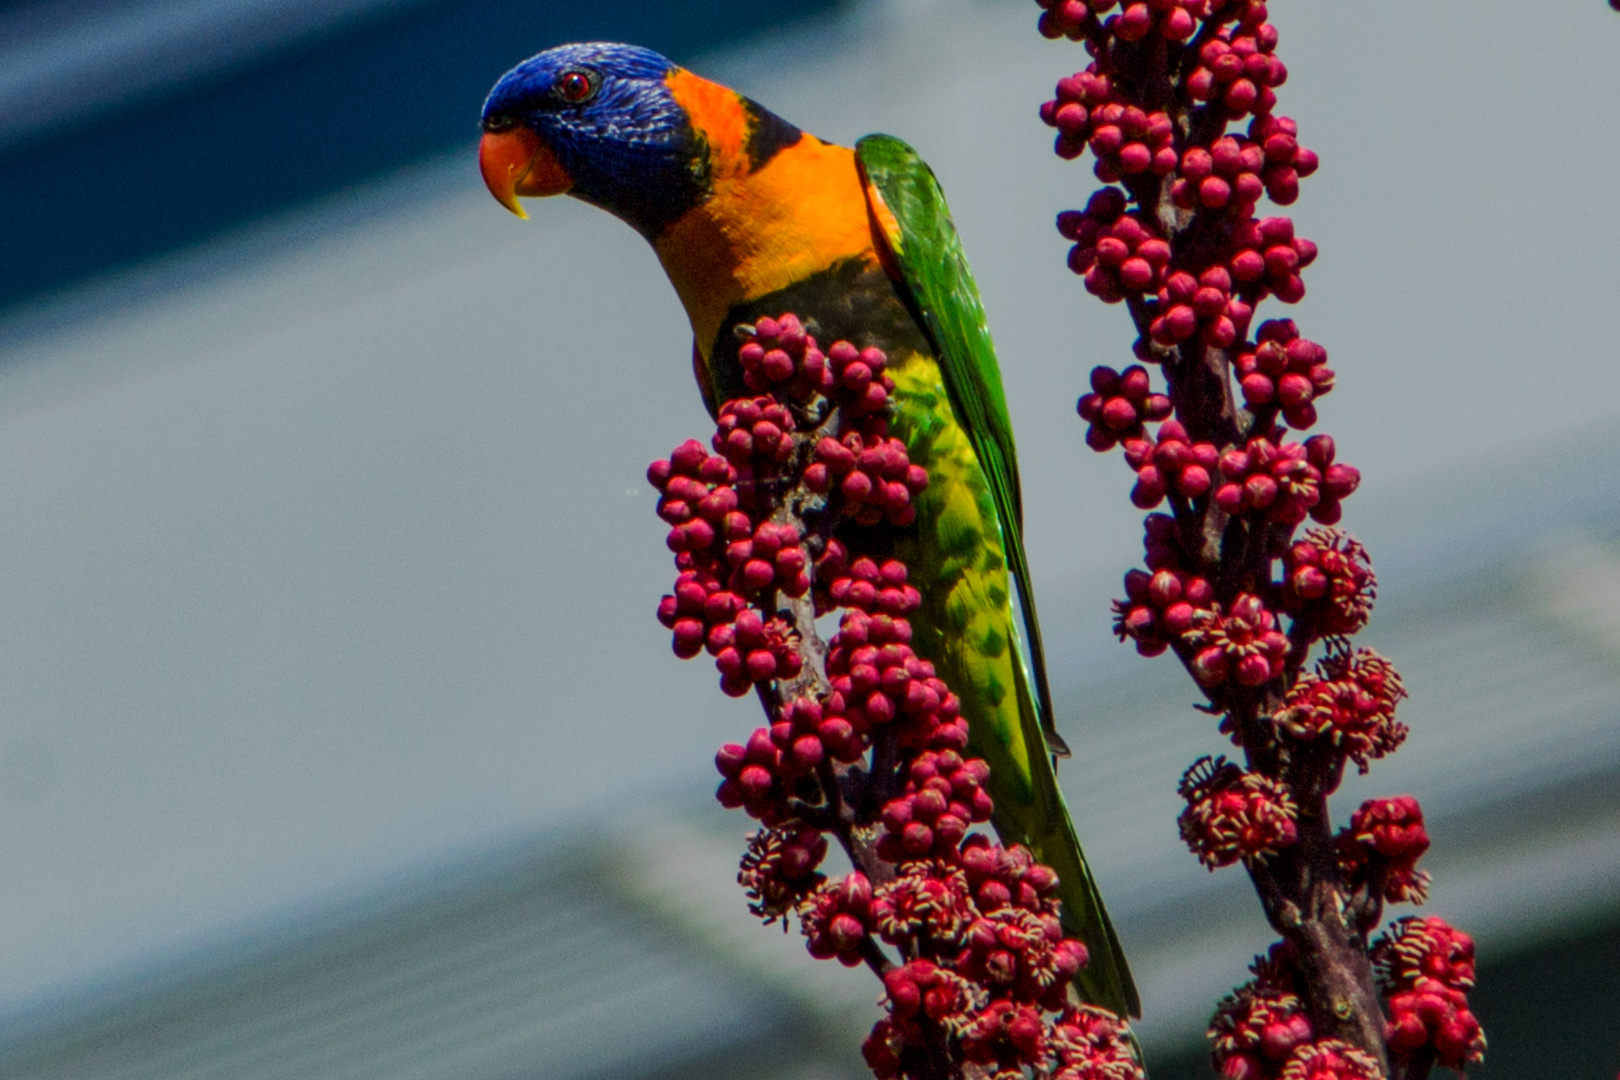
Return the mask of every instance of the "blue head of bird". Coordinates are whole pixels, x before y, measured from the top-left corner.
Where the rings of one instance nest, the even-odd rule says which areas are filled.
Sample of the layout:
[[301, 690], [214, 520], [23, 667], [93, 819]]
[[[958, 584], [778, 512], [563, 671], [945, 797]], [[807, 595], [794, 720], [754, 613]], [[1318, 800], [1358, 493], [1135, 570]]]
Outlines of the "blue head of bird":
[[608, 210], [650, 237], [685, 210], [701, 193], [700, 148], [688, 115], [671, 90], [670, 79], [685, 72], [659, 53], [639, 47], [608, 42], [562, 45], [536, 55], [505, 74], [490, 92], [482, 110], [481, 172], [492, 194], [512, 212], [525, 217], [518, 197], [569, 194]]

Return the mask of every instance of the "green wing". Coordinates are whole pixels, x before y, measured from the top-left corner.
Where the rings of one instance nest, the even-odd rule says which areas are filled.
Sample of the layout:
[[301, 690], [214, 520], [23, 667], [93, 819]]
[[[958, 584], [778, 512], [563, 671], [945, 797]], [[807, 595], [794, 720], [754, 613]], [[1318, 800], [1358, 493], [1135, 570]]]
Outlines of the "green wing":
[[1022, 539], [1022, 505], [1014, 441], [995, 354], [982, 304], [941, 189], [931, 170], [906, 143], [890, 136], [870, 135], [857, 142], [857, 156], [866, 181], [877, 189], [901, 229], [898, 238], [881, 229], [909, 294], [909, 300], [934, 345], [950, 397], [966, 425], [972, 445], [988, 477], [1022, 611], [1041, 729], [1049, 746], [1062, 757], [1069, 751], [1056, 732], [1042, 644]]
[[854, 146], [865, 181], [879, 192], [899, 226], [899, 237], [880, 229], [907, 288], [914, 313], [926, 329], [938, 356], [946, 388], [988, 477], [1024, 619], [1041, 731], [1054, 752], [1067, 757], [1069, 750], [1054, 726], [1047, 667], [1024, 550], [1024, 496], [1019, 489], [1013, 432], [985, 312], [938, 180], [911, 147], [887, 134], [869, 134]]
[[[1055, 752], [1068, 754], [1055, 729], [1043, 649], [1022, 536], [1022, 507], [1015, 448], [998, 366], [981, 301], [941, 189], [931, 170], [906, 143], [886, 135], [870, 135], [857, 142], [856, 154], [866, 184], [878, 250], [933, 344], [952, 405], [961, 417], [989, 484], [1020, 606], [1029, 654], [1039, 732]], [[1047, 757], [1029, 763], [1046, 807], [1036, 820], [1018, 822], [1021, 839], [1060, 874], [1066, 923], [1088, 943], [1093, 959], [1078, 979], [1087, 999], [1122, 1014], [1140, 1015], [1139, 998], [1116, 935], [1087, 866]], [[1025, 732], [1031, 749], [1041, 745], [1034, 732]]]

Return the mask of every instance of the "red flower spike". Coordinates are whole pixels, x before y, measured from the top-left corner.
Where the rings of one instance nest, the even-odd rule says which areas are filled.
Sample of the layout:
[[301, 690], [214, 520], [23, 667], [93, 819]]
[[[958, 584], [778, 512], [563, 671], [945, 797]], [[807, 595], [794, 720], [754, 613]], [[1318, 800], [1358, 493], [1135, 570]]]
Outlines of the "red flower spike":
[[1183, 777], [1178, 790], [1189, 806], [1178, 819], [1183, 840], [1210, 870], [1242, 861], [1251, 863], [1263, 861], [1297, 842], [1297, 808], [1286, 786], [1262, 774], [1245, 771], [1221, 758], [1204, 758], [1194, 764]]
[[[835, 341], [823, 354], [794, 315], [756, 322], [739, 348], [753, 396], [723, 403], [710, 450], [693, 440], [649, 468], [679, 573], [674, 591], [659, 602], [657, 614], [683, 657], [708, 650], [730, 695], [798, 676], [803, 661], [793, 627], [776, 609], [782, 598], [812, 594], [816, 613], [845, 609], [825, 654], [826, 692], [785, 701], [744, 744], [726, 744], [716, 754], [721, 804], [742, 809], [763, 824], [738, 870], [753, 912], [769, 923], [796, 911], [811, 954], [855, 966], [874, 956], [876, 934], [907, 956], [885, 975], [889, 1012], [862, 1049], [877, 1074], [902, 1076], [912, 1048], [944, 1035], [964, 1059], [1005, 1071], [1032, 1069], [1054, 1076], [1053, 1014], [1061, 1011], [1087, 955], [1084, 944], [1064, 937], [1058, 917], [1057, 876], [1020, 848], [1005, 849], [969, 829], [989, 821], [988, 764], [965, 755], [969, 732], [958, 701], [930, 664], [912, 651], [910, 616], [922, 602], [903, 561], [864, 553], [847, 525], [906, 524], [928, 479], [888, 430], [887, 401], [893, 386], [882, 351]], [[819, 870], [828, 836], [805, 825], [827, 801], [828, 772], [859, 763], [840, 782], [892, 768], [877, 851], [897, 872], [876, 894], [862, 873], [828, 883]], [[1137, 424], [1166, 418], [1167, 400], [1152, 394], [1145, 367], [1111, 375], [1112, 417], [1129, 407]], [[804, 528], [781, 512], [804, 489], [823, 497], [811, 510], [829, 516], [837, 533], [807, 543]], [[886, 757], [868, 759], [875, 736], [889, 741]], [[1187, 592], [1202, 598], [1208, 585], [1188, 582]], [[1091, 200], [1103, 212], [1117, 195]]]

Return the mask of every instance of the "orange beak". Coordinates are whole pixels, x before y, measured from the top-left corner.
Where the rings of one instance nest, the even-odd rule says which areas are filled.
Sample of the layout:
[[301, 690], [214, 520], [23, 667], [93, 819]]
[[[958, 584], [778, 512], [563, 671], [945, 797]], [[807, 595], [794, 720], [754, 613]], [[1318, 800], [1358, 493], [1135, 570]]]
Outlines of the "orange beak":
[[480, 169], [487, 188], [498, 202], [520, 218], [528, 217], [518, 200], [519, 196], [547, 196], [565, 193], [572, 187], [572, 180], [549, 147], [533, 132], [526, 127], [518, 126], [501, 132], [487, 132], [482, 136], [479, 155]]

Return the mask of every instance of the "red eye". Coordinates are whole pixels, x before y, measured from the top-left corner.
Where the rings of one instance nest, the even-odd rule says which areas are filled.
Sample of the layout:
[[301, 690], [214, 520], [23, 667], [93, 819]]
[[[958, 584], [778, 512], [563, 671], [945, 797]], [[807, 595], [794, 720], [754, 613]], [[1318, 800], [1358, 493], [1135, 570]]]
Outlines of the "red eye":
[[563, 73], [556, 84], [559, 93], [564, 100], [571, 103], [580, 103], [589, 99], [594, 93], [596, 88], [594, 80], [586, 72], [575, 70]]

